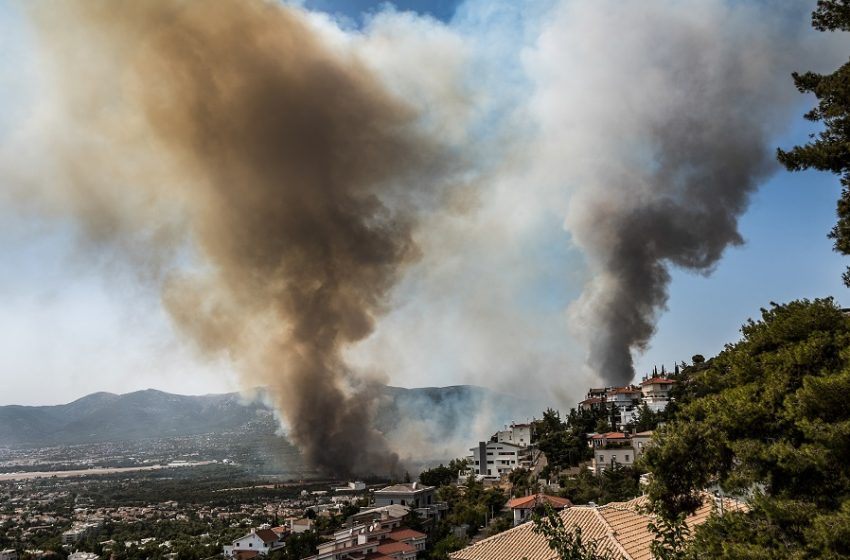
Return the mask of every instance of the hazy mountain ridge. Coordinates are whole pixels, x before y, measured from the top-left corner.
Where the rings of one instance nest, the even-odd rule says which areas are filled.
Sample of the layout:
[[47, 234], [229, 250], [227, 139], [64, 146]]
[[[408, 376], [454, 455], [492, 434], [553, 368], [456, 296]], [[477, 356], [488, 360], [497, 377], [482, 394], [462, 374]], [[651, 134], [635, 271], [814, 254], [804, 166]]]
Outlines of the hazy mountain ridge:
[[[150, 389], [119, 395], [104, 392], [94, 393], [66, 404], [44, 406], [0, 405], [0, 445], [21, 445], [40, 446], [113, 441], [122, 441], [174, 436], [185, 436], [216, 432], [251, 432], [272, 433], [278, 428], [270, 409], [259, 401], [249, 402], [237, 393], [216, 394], [197, 396], [180, 395]], [[457, 386], [408, 389], [386, 386], [382, 388], [375, 422], [378, 429], [389, 433], [402, 418], [426, 423], [437, 434], [455, 433], [460, 428], [470, 426], [482, 408], [494, 404], [509, 411], [517, 403], [505, 395], [477, 386], [461, 385]]]

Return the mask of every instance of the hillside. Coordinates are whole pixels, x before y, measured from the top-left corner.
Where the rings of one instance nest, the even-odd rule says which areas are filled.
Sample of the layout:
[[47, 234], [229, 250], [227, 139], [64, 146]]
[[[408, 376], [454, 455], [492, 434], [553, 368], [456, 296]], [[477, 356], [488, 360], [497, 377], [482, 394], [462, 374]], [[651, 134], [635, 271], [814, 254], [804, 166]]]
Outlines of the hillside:
[[[128, 441], [162, 437], [231, 432], [272, 433], [278, 428], [271, 410], [260, 402], [247, 402], [237, 393], [190, 396], [173, 394], [150, 389], [119, 395], [102, 392], [91, 394], [66, 404], [49, 406], [0, 405], [0, 446], [40, 446], [112, 441]], [[454, 435], [470, 426], [479, 411], [494, 404], [507, 415], [499, 422], [507, 422], [519, 403], [508, 397], [480, 387], [464, 385], [460, 386], [411, 389], [383, 386], [376, 417], [376, 427], [388, 433], [403, 419], [418, 421], [440, 436]]]

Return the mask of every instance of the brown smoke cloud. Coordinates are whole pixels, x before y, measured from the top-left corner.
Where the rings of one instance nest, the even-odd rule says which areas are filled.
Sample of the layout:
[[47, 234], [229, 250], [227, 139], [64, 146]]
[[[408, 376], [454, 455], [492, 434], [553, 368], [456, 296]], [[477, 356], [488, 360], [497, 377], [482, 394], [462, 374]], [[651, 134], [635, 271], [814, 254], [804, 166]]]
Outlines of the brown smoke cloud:
[[401, 271], [418, 257], [411, 235], [421, 209], [436, 202], [437, 187], [447, 175], [440, 146], [416, 131], [416, 113], [388, 92], [356, 57], [326, 44], [299, 10], [264, 1], [217, 0], [202, 2], [147, 0], [143, 2], [88, 2], [38, 3], [29, 9], [51, 63], [61, 109], [45, 148], [58, 163], [56, 180], [48, 194], [56, 210], [73, 207], [90, 239], [102, 246], [116, 247], [145, 274], [162, 283], [164, 301], [176, 324], [207, 352], [226, 352], [240, 368], [247, 385], [265, 385], [289, 427], [289, 436], [312, 466], [337, 474], [389, 473], [399, 461], [370, 422], [374, 401], [371, 383], [353, 374], [340, 355], [345, 348], [370, 334]]

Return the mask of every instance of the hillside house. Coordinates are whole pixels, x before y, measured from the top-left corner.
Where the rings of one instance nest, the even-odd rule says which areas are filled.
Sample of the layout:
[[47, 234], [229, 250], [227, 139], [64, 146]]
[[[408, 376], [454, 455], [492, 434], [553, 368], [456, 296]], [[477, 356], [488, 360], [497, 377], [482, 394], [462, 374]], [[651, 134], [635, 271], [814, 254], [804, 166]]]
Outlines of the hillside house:
[[516, 445], [520, 447], [525, 447], [532, 443], [532, 431], [531, 424], [524, 423], [520, 424], [513, 422], [510, 426], [496, 433], [493, 438], [498, 443], [508, 443]]
[[534, 495], [511, 499], [508, 503], [508, 508], [513, 512], [513, 525], [516, 526], [529, 520], [534, 512], [545, 504], [549, 504], [554, 510], [559, 511], [568, 507], [572, 507], [571, 500], [563, 498], [540, 493]]
[[479, 442], [478, 446], [469, 450], [473, 452], [467, 459], [474, 470], [481, 475], [493, 477], [499, 477], [512, 471], [520, 466], [520, 456], [525, 449], [521, 446], [509, 443], [491, 442]]
[[258, 555], [264, 556], [273, 551], [284, 547], [283, 535], [269, 529], [256, 529], [241, 537], [236, 539], [229, 545], [223, 546], [223, 554], [226, 559], [231, 559], [246, 560]]
[[384, 515], [384, 519], [353, 525], [335, 532], [332, 540], [318, 545], [318, 553], [306, 560], [359, 560], [365, 558], [372, 560], [414, 560], [418, 552], [425, 550], [426, 534], [410, 529], [399, 528], [402, 519]]
[[642, 402], [646, 404], [653, 412], [658, 412], [665, 409], [671, 398], [672, 388], [676, 381], [659, 377], [655, 377], [644, 380], [641, 384]]
[[440, 518], [447, 509], [447, 503], [435, 501], [435, 487], [423, 485], [417, 482], [391, 485], [374, 492], [374, 503], [375, 507], [398, 505], [411, 507], [420, 518]]

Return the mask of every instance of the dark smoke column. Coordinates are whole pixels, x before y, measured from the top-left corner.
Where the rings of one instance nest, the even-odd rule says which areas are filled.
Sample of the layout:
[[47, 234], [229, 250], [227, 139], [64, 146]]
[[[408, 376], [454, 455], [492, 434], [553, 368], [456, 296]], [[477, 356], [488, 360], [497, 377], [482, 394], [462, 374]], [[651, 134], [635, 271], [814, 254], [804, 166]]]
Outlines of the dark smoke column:
[[528, 60], [539, 88], [531, 104], [542, 129], [541, 164], [569, 194], [566, 227], [584, 254], [591, 273], [583, 292], [569, 310], [571, 326], [586, 345], [588, 371], [610, 384], [626, 384], [634, 378], [633, 356], [647, 349], [667, 300], [671, 266], [709, 274], [728, 247], [743, 243], [737, 223], [757, 187], [774, 169], [772, 140], [792, 116], [793, 91], [781, 81], [815, 49], [801, 40], [807, 19], [806, 8], [794, 5], [769, 7], [726, 0], [631, 2], [602, 0], [593, 3], [562, 1], [541, 36], [535, 52]]
[[[109, 235], [132, 238], [177, 214], [184, 235], [145, 245], [148, 252], [173, 254], [186, 247], [192, 255], [191, 267], [177, 261], [163, 277], [163, 298], [176, 323], [207, 352], [226, 352], [240, 367], [246, 386], [265, 385], [289, 427], [289, 435], [310, 464], [337, 475], [392, 472], [398, 460], [370, 423], [374, 401], [369, 385], [350, 373], [342, 358], [341, 350], [369, 335], [401, 270], [418, 256], [411, 237], [419, 202], [439, 179], [434, 144], [413, 132], [416, 115], [388, 93], [357, 59], [324, 45], [299, 12], [271, 2], [224, 0], [200, 2], [149, 0], [140, 3], [88, 2], [64, 3], [59, 15], [50, 4], [32, 10], [57, 61], [57, 80], [70, 92], [68, 113], [105, 138], [108, 157], [135, 160], [134, 170], [112, 182], [104, 177], [114, 169], [100, 163], [105, 157], [74, 146], [63, 157], [79, 164], [71, 186], [86, 208], [80, 213], [90, 234], [96, 237], [104, 220], [113, 224]], [[119, 133], [103, 124], [101, 105], [93, 109], [85, 103], [99, 98], [128, 123], [143, 121], [134, 134]], [[100, 69], [92, 69], [84, 52], [110, 52]], [[150, 202], [151, 208], [126, 209], [122, 200], [134, 195]], [[166, 180], [150, 181], [147, 175], [162, 167], [171, 170]], [[145, 220], [126, 220], [134, 210], [145, 213]], [[100, 80], [79, 79], [73, 68]], [[81, 95], [73, 95], [74, 88], [89, 88]]]

